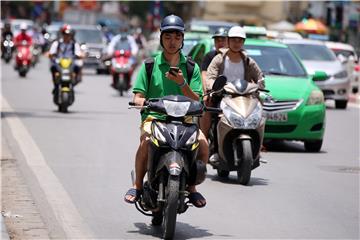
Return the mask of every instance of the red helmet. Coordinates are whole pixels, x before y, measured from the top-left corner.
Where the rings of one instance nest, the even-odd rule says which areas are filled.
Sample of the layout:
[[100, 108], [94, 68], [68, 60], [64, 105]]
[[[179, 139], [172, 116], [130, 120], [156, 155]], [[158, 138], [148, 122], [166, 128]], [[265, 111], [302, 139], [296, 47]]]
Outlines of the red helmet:
[[61, 29], [61, 33], [64, 34], [71, 34], [71, 26], [67, 24], [64, 24]]

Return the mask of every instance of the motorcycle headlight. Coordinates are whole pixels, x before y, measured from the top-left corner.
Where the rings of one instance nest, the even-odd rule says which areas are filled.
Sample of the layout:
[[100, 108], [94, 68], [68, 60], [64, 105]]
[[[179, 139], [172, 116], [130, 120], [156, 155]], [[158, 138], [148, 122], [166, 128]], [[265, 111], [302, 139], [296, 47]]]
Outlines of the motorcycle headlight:
[[3, 43], [5, 47], [9, 45], [10, 44], [6, 41], [3, 42], [5, 43]]
[[335, 78], [346, 78], [347, 76], [347, 71], [345, 70], [342, 71], [335, 74], [334, 75]]
[[191, 145], [195, 143], [197, 139], [197, 131], [195, 131], [188, 140], [187, 139], [186, 145]]
[[13, 42], [9, 42], [9, 46], [12, 47], [14, 46], [14, 43]]
[[222, 106], [223, 112], [226, 118], [230, 123], [230, 124], [236, 128], [249, 129], [256, 129], [260, 122], [261, 122], [262, 116], [262, 110], [261, 105], [259, 102], [258, 104], [252, 113], [246, 118], [236, 113], [235, 112], [232, 108], [226, 105]]
[[316, 105], [323, 104], [324, 102], [324, 96], [322, 91], [320, 90], [313, 90], [310, 95], [307, 101], [306, 105]]
[[161, 132], [157, 124], [152, 124], [153, 128], [152, 126], [152, 134], [158, 141], [162, 142], [166, 142], [166, 139], [165, 138]]

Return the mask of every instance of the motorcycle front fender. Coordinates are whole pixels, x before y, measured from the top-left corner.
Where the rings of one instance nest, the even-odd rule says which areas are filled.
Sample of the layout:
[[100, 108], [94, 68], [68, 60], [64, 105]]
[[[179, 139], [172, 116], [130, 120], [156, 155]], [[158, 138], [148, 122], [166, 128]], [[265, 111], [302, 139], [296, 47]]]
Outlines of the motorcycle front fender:
[[175, 151], [171, 151], [167, 153], [166, 153], [160, 157], [156, 171], [157, 173], [161, 171], [165, 166], [169, 173], [169, 174], [175, 176], [179, 176], [184, 168], [187, 173], [189, 171], [187, 166], [185, 164], [184, 158], [183, 155], [179, 152]]

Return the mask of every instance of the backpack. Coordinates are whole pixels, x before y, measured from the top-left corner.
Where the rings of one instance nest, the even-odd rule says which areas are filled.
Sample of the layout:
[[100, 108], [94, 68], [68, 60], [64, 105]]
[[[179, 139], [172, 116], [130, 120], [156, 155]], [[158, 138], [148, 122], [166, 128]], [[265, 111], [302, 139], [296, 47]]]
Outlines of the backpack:
[[[192, 78], [195, 66], [196, 63], [189, 57], [187, 55], [186, 60], [186, 66], [187, 78], [187, 82], [189, 85]], [[150, 86], [151, 77], [154, 64], [154, 58], [148, 58], [145, 60], [145, 64], [146, 72], [147, 76], [148, 86]]]

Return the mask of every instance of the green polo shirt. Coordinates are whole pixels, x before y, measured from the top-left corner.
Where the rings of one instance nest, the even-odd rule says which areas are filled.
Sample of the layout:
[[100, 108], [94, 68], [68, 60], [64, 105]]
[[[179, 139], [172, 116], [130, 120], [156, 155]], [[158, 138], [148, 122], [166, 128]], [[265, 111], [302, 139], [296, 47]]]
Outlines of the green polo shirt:
[[[145, 63], [143, 63], [139, 72], [133, 88], [133, 93], [143, 93], [146, 99], [155, 98], [159, 98], [170, 95], [183, 95], [181, 88], [173, 81], [165, 77], [165, 73], [169, 71], [170, 67], [169, 63], [165, 59], [162, 52], [154, 57], [154, 66], [152, 72], [151, 80], [148, 81], [146, 72]], [[180, 52], [180, 61], [178, 66], [181, 70], [190, 87], [194, 92], [200, 96], [203, 94], [201, 77], [199, 67], [196, 63], [195, 65], [192, 78], [189, 82], [186, 69], [186, 57]], [[164, 119], [163, 115], [157, 113], [144, 111], [142, 114], [142, 121], [146, 119], [150, 115], [155, 118]]]

